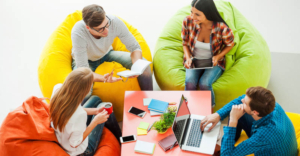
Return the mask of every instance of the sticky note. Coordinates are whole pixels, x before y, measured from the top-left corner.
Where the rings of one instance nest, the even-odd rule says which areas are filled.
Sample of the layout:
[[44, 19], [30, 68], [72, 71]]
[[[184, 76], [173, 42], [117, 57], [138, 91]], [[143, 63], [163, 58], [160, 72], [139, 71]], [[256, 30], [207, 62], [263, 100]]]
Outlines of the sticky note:
[[149, 126], [149, 123], [144, 122], [140, 122], [139, 126], [137, 127], [141, 129], [147, 130]]
[[147, 135], [147, 130], [143, 129], [137, 128], [137, 135]]

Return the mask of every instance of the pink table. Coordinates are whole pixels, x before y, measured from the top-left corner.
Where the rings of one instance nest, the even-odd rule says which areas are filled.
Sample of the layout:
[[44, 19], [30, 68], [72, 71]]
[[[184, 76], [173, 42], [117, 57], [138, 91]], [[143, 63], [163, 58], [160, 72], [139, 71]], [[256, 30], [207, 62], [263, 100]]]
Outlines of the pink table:
[[[164, 134], [159, 134], [154, 130], [149, 131], [148, 135], [137, 136], [137, 128], [141, 121], [150, 123], [150, 125], [155, 121], [159, 120], [159, 116], [150, 116], [150, 112], [147, 107], [143, 105], [143, 98], [151, 98], [168, 102], [175, 102], [179, 105], [180, 100], [182, 93], [188, 100], [188, 106], [192, 114], [202, 115], [205, 116], [211, 114], [211, 95], [210, 91], [126, 91], [125, 93], [123, 121], [123, 136], [130, 135], [136, 135], [138, 140], [144, 141], [151, 142], [156, 144], [155, 150], [153, 155], [161, 156], [161, 155], [184, 156], [194, 156], [196, 155], [207, 156], [206, 154], [202, 154], [191, 152], [183, 151], [177, 146], [170, 150], [165, 153], [159, 145], [158, 141], [173, 133], [171, 128]], [[149, 155], [148, 154], [136, 153], [134, 150], [135, 144], [136, 142], [126, 143], [121, 145], [121, 156]], [[127, 112], [131, 106], [133, 106], [143, 110], [147, 112], [147, 113], [143, 119]]]

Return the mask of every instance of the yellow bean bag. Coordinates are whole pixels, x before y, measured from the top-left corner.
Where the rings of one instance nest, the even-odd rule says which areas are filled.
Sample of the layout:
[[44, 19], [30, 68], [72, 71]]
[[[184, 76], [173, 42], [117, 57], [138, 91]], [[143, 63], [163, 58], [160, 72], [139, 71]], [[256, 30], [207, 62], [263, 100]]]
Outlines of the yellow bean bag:
[[[71, 65], [72, 59], [71, 52], [72, 46], [71, 35], [71, 31], [76, 22], [82, 20], [82, 11], [76, 11], [68, 16], [65, 20], [54, 32], [50, 37], [47, 42], [40, 57], [38, 68], [39, 85], [44, 97], [51, 97], [52, 91], [54, 86], [58, 83], [63, 83], [65, 79], [72, 70]], [[123, 116], [123, 112], [124, 96], [125, 90], [140, 90], [137, 78], [128, 80], [126, 83], [121, 82], [111, 83], [106, 83], [98, 82], [94, 83], [93, 90], [93, 94], [99, 96], [104, 102], [113, 102], [114, 111], [118, 121], [122, 121]], [[150, 50], [146, 42], [143, 37], [139, 32], [139, 31], [122, 19], [121, 19], [125, 24], [136, 39], [140, 45], [143, 53], [142, 54], [145, 59], [152, 62], [152, 58]], [[117, 77], [116, 73], [126, 69], [120, 64], [115, 62], [105, 62], [97, 68], [95, 72], [99, 74], [103, 74], [111, 72], [113, 68], [115, 72], [113, 75]], [[119, 38], [116, 38], [112, 45], [114, 50], [121, 51], [128, 51], [125, 46], [120, 40]], [[152, 64], [151, 69], [152, 71]]]
[[[298, 145], [298, 150], [299, 152], [300, 146], [300, 121], [299, 123], [300, 119], [300, 114], [286, 112], [286, 113], [292, 122], [294, 126], [296, 134], [297, 141]], [[236, 146], [245, 140], [249, 138], [248, 137], [246, 133], [244, 132], [246, 131], [242, 131], [240, 138], [238, 139], [235, 145]], [[252, 155], [248, 155], [250, 156], [254, 156], [254, 154], [250, 154]], [[300, 156], [300, 153], [298, 152], [298, 156]]]

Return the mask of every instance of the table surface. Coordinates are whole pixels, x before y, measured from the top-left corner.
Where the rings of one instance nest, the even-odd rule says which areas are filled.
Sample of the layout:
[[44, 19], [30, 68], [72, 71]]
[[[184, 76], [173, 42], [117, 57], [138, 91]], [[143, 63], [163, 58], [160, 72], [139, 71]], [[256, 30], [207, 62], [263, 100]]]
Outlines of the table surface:
[[[147, 135], [137, 136], [137, 128], [141, 121], [149, 123], [151, 125], [154, 121], [158, 121], [160, 116], [150, 116], [150, 112], [147, 107], [143, 105], [143, 98], [151, 98], [163, 101], [170, 102], [177, 102], [176, 106], [179, 105], [182, 93], [188, 100], [188, 106], [190, 110], [191, 114], [203, 115], [204, 116], [211, 114], [211, 95], [210, 91], [126, 91], [125, 94], [124, 106], [123, 119], [123, 136], [132, 135], [136, 135], [137, 139], [138, 140], [150, 142], [156, 144], [155, 150], [153, 155], [163, 155], [186, 156], [194, 156], [196, 155], [207, 156], [206, 154], [194, 153], [195, 152], [182, 151], [177, 145], [173, 149], [166, 152], [159, 146], [158, 141], [164, 138], [173, 133], [171, 128], [164, 134], [159, 134], [154, 130], [149, 131]], [[121, 156], [149, 155], [141, 153], [135, 153], [134, 149], [136, 141], [122, 144], [121, 149]], [[143, 110], [147, 112], [143, 119], [127, 112], [133, 106]]]

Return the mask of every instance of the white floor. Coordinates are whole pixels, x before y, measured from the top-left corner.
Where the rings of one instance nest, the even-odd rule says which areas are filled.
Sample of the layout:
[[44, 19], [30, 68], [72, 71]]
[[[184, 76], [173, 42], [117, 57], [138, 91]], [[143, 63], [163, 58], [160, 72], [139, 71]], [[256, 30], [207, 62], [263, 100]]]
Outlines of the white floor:
[[[142, 33], [153, 53], [156, 41], [163, 27], [168, 20], [176, 11], [182, 7], [190, 4], [191, 0], [186, 1], [182, 0], [154, 0], [150, 1], [132, 0], [116, 0], [112, 1], [94, 0], [45, 0], [41, 1], [37, 0], [0, 0], [0, 48], [1, 46], [0, 54], [0, 84], [1, 88], [0, 93], [0, 125], [8, 112], [21, 105], [26, 98], [32, 95], [42, 97], [38, 84], [37, 71], [37, 67], [40, 54], [48, 38], [60, 23], [64, 20], [66, 16], [76, 10], [80, 10], [86, 5], [95, 3], [103, 6], [106, 12], [120, 16], [130, 23]], [[296, 59], [300, 57], [299, 51], [294, 54], [285, 53], [293, 50], [293, 47], [283, 53], [272, 53], [272, 64], [273, 62], [272, 76], [269, 87], [274, 93], [278, 101], [287, 111], [300, 113], [297, 96], [299, 93], [298, 89], [300, 88], [299, 84], [299, 65]], [[240, 11], [247, 16], [251, 20], [259, 19], [252, 23], [270, 40], [269, 30], [265, 30], [261, 21], [265, 18], [260, 17], [258, 18], [250, 13], [250, 9], [245, 6], [245, 2], [235, 0], [231, 0], [234, 5], [241, 8]], [[269, 40], [266, 41], [270, 41], [270, 50], [275, 49], [278, 45]], [[159, 87], [154, 82], [154, 89], [159, 91]], [[248, 5], [252, 1], [247, 1]]]

